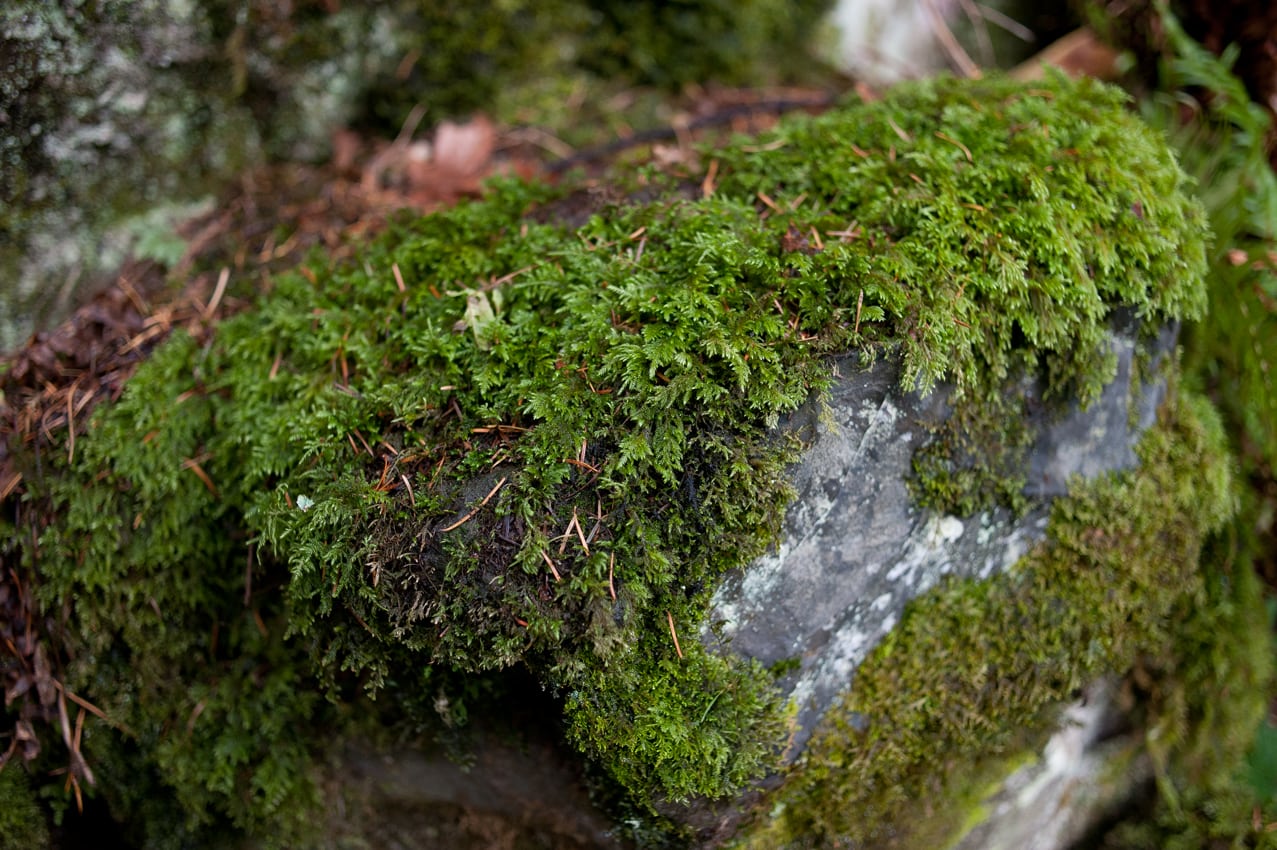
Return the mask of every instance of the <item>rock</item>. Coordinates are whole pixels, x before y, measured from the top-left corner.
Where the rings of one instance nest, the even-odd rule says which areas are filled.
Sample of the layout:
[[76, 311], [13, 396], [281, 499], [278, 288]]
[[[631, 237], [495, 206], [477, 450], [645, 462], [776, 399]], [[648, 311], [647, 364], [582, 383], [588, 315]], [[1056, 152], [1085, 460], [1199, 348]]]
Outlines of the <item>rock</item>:
[[1041, 757], [1013, 771], [983, 803], [986, 815], [952, 846], [957, 850], [1057, 850], [1074, 847], [1094, 832], [1103, 820], [1118, 817], [1135, 794], [1142, 793], [1153, 777], [1152, 763], [1127, 726], [1127, 715], [1118, 702], [1115, 681], [1102, 678], [1087, 688], [1083, 698], [1062, 712], [1060, 728], [1043, 747]]
[[[1137, 354], [1157, 364], [1174, 349], [1175, 329], [1167, 327], [1150, 346], [1142, 346], [1130, 324], [1114, 333], [1111, 344], [1118, 370], [1097, 401], [1084, 409], [1075, 402], [1061, 417], [1041, 416], [1041, 431], [1024, 460], [1029, 473], [1024, 493], [1041, 502], [1022, 517], [998, 508], [964, 518], [919, 508], [909, 486], [914, 455], [950, 413], [944, 388], [928, 396], [898, 393], [899, 367], [885, 360], [863, 371], [846, 364], [826, 403], [809, 403], [786, 425], [807, 436], [805, 453], [792, 473], [798, 497], [786, 514], [784, 535], [777, 548], [743, 570], [729, 574], [715, 594], [707, 624], [714, 630], [707, 640], [727, 639], [730, 650], [771, 666], [796, 658], [801, 666], [785, 678], [783, 688], [797, 704], [799, 725], [788, 754], [795, 759], [832, 700], [852, 682], [857, 665], [899, 620], [906, 605], [948, 575], [956, 579], [986, 579], [1014, 565], [1045, 533], [1050, 499], [1064, 494], [1073, 475], [1089, 478], [1136, 466], [1135, 443], [1152, 422], [1166, 388], [1160, 380], [1144, 386], [1134, 377]], [[1029, 385], [1027, 392], [1031, 399], [1039, 390]]]
[[[950, 786], [1003, 779], [1042, 743], [1080, 687], [1155, 660], [1174, 671], [1179, 634], [1217, 611], [1199, 566], [1204, 538], [1229, 517], [1231, 486], [1219, 426], [1203, 402], [1174, 389], [1171, 327], [1202, 310], [1203, 223], [1172, 156], [1107, 87], [1052, 76], [1040, 82], [931, 80], [720, 148], [705, 175], [644, 173], [645, 197], [617, 196], [582, 224], [538, 219], [565, 191], [506, 182], [478, 201], [406, 225], [351, 264], [281, 275], [258, 305], [222, 323], [207, 342], [176, 334], [74, 441], [30, 459], [28, 482], [48, 489], [48, 525], [13, 537], [12, 552], [36, 565], [45, 598], [66, 600], [58, 643], [86, 648], [56, 660], [65, 683], [114, 722], [91, 720], [82, 756], [98, 776], [148, 776], [154, 788], [107, 782], [117, 816], [162, 831], [185, 812], [285, 845], [312, 828], [316, 750], [382, 721], [403, 733], [449, 737], [468, 715], [475, 728], [543, 693], [532, 727], [572, 748], [564, 769], [542, 774], [504, 755], [492, 764], [552, 783], [584, 775], [617, 830], [766, 846], [868, 843], [910, 831], [946, 844], [971, 817], [954, 808], [980, 790]], [[444, 808], [502, 798], [496, 776], [455, 784], [449, 771], [405, 755], [384, 777], [391, 786], [418, 783]], [[333, 782], [357, 773], [375, 783], [377, 762], [349, 751]], [[555, 823], [586, 823], [580, 795], [563, 795]], [[393, 792], [379, 798], [394, 810], [430, 807]]]

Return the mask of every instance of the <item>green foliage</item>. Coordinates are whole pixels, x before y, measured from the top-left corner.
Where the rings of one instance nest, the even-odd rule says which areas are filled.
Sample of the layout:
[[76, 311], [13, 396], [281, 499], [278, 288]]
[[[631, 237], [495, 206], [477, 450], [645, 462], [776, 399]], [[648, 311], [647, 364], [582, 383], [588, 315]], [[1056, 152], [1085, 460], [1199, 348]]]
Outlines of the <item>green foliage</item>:
[[[1189, 38], [1171, 15], [1163, 14], [1163, 25], [1174, 53], [1162, 66], [1160, 85], [1166, 92], [1150, 99], [1145, 112], [1151, 124], [1166, 128], [1186, 168], [1196, 179], [1216, 237], [1210, 257], [1210, 310], [1208, 316], [1190, 329], [1187, 347], [1187, 367], [1200, 377], [1239, 434], [1246, 473], [1270, 480], [1277, 465], [1277, 394], [1271, 390], [1270, 370], [1277, 362], [1277, 274], [1268, 255], [1277, 236], [1277, 176], [1270, 167], [1267, 146], [1272, 120], [1266, 109], [1252, 102], [1243, 84], [1230, 71], [1238, 53], [1232, 47], [1217, 58]], [[1200, 102], [1186, 92], [1205, 90]], [[1182, 120], [1185, 106], [1192, 109], [1190, 120]]]
[[374, 78], [364, 99], [373, 116], [397, 132], [413, 108], [419, 104], [428, 109], [427, 118], [432, 122], [478, 110], [487, 110], [511, 88], [518, 88], [523, 81], [574, 74], [571, 59], [589, 18], [578, 2], [535, 3], [524, 0], [477, 4], [428, 0], [403, 0], [395, 5], [399, 23], [392, 35], [404, 54], [413, 58], [412, 64]]
[[[351, 266], [329, 269], [321, 256], [276, 281], [255, 309], [224, 322], [207, 345], [179, 335], [157, 352], [76, 444], [74, 462], [48, 485], [64, 515], [26, 555], [39, 569], [44, 604], [69, 616], [70, 685], [97, 701], [122, 731], [97, 728], [84, 750], [118, 755], [181, 803], [189, 830], [223, 820], [272, 842], [295, 842], [316, 787], [307, 766], [334, 703], [392, 688], [404, 702], [428, 703], [438, 680], [523, 666], [563, 700], [568, 737], [641, 804], [727, 795], [776, 766], [786, 714], [765, 670], [700, 645], [704, 609], [720, 575], [758, 555], [776, 534], [790, 491], [784, 469], [801, 447], [774, 426], [831, 380], [826, 356], [850, 350], [903, 358], [906, 390], [953, 383], [960, 412], [993, 428], [1005, 386], [1038, 374], [1054, 399], [1093, 394], [1110, 373], [1102, 337], [1113, 310], [1126, 305], [1153, 324], [1199, 312], [1202, 227], [1174, 161], [1108, 88], [1053, 78], [1030, 89], [1008, 81], [935, 81], [900, 87], [886, 100], [785, 123], [771, 135], [718, 150], [717, 188], [709, 198], [687, 190], [686, 176], [647, 172], [632, 179], [642, 193], [601, 206], [578, 228], [557, 223], [582, 197], [516, 182], [493, 184], [486, 199], [396, 226]], [[150, 811], [157, 796], [116, 792], [122, 810]], [[1140, 618], [1119, 653], [1160, 631]], [[1103, 509], [1137, 516], [1116, 495]], [[1188, 518], [1181, 548], [1197, 544]]]
[[[1209, 533], [1221, 530], [1236, 508], [1230, 465], [1218, 417], [1208, 405], [1192, 395], [1181, 397], [1141, 442], [1139, 470], [1073, 486], [1070, 497], [1053, 503], [1048, 542], [1034, 549], [1009, 573], [985, 582], [950, 582], [912, 604], [901, 623], [861, 666], [843, 704], [831, 713], [781, 793], [781, 816], [761, 825], [751, 847], [805, 846], [826, 840], [887, 842], [891, 846], [932, 846], [913, 831], [924, 826], [903, 815], [913, 801], [957, 795], [982, 764], [1001, 761], [1031, 746], [1057, 721], [1056, 709], [1096, 677], [1144, 666], [1174, 688], [1151, 701], [1150, 740], [1181, 751], [1190, 729], [1199, 729], [1201, 747], [1222, 731], [1239, 741], [1251, 730], [1262, 698], [1244, 698], [1264, 676], [1267, 660], [1245, 637], [1256, 606], [1254, 576], [1224, 568], [1197, 569]], [[1243, 698], [1228, 705], [1215, 705], [1221, 689]]]
[[[576, 90], [576, 99], [625, 86], [653, 86], [665, 91], [709, 81], [727, 84], [768, 84], [812, 77], [824, 70], [810, 49], [829, 0], [727, 2], [723, 0], [630, 3], [611, 0], [556, 0], [550, 3], [513, 0], [492, 4], [471, 4], [430, 0], [399, 0], [396, 43], [413, 61], [376, 77], [367, 95], [371, 116], [396, 132], [414, 107], [424, 108], [430, 121], [496, 108], [505, 118], [536, 105], [544, 89], [570, 83]], [[562, 122], [562, 98], [551, 108], [553, 124]]]
[[[1207, 390], [1223, 416], [1240, 462], [1241, 508], [1225, 545], [1208, 554], [1208, 564], [1226, 564], [1239, 602], [1216, 612], [1216, 622], [1202, 622], [1197, 642], [1184, 646], [1183, 668], [1172, 672], [1184, 684], [1166, 697], [1180, 728], [1197, 729], [1192, 738], [1165, 741], [1158, 798], [1148, 811], [1119, 825], [1104, 841], [1111, 847], [1273, 846], [1273, 834], [1250, 829], [1257, 808], [1263, 825], [1277, 820], [1271, 785], [1262, 776], [1272, 738], [1269, 725], [1256, 726], [1272, 686], [1272, 649], [1264, 643], [1270, 630], [1260, 621], [1253, 569], [1257, 559], [1271, 557], [1274, 467], [1277, 463], [1277, 434], [1272, 427], [1277, 407], [1268, 372], [1277, 358], [1277, 279], [1268, 256], [1277, 233], [1277, 184], [1266, 149], [1272, 119], [1231, 72], [1238, 51], [1230, 46], [1218, 58], [1190, 39], [1167, 9], [1159, 7], [1157, 31], [1166, 39], [1157, 82], [1159, 90], [1141, 105], [1147, 121], [1165, 129], [1188, 173], [1194, 177], [1215, 235], [1206, 276], [1210, 306], [1207, 316], [1187, 328], [1184, 366], [1192, 381]], [[1250, 681], [1221, 687], [1211, 678], [1239, 668], [1235, 657], [1250, 657]], [[1204, 629], [1231, 635], [1238, 646], [1230, 653]], [[1249, 783], [1238, 767], [1252, 743], [1255, 749]]]
[[[955, 383], [957, 401], [977, 400], [956, 416], [931, 450], [916, 459], [920, 496], [929, 504], [964, 514], [993, 500], [1016, 502], [1018, 458], [1034, 435], [1005, 425], [1026, 419], [1024, 393], [1004, 394], [1007, 383], [1025, 375], [1043, 377], [1049, 401], [1069, 396], [1090, 400], [1113, 375], [1114, 363], [1103, 342], [1113, 305], [1126, 304], [1154, 323], [1172, 316], [1199, 317], [1204, 309], [1205, 230], [1199, 206], [1184, 195], [1184, 177], [1161, 141], [1121, 110], [1121, 94], [1092, 82], [1033, 91], [999, 79], [961, 88], [942, 80], [897, 89], [882, 103], [789, 125], [751, 147], [742, 146], [718, 155], [728, 167], [721, 186], [728, 191], [766, 191], [785, 204], [805, 199], [787, 219], [804, 235], [809, 228], [850, 235], [828, 250], [786, 258], [799, 279], [814, 274], [832, 282], [820, 316], [854, 331], [839, 338], [844, 345], [899, 339], [906, 359], [905, 383], [929, 392], [941, 380]], [[762, 158], [755, 149], [777, 147]]]

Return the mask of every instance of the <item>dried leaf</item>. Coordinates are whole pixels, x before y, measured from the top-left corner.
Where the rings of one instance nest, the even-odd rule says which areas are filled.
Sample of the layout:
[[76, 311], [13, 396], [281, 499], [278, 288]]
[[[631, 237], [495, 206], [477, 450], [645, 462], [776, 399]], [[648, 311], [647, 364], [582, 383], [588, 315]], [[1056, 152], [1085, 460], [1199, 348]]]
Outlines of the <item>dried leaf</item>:
[[445, 121], [437, 128], [434, 149], [434, 163], [441, 172], [449, 173], [457, 178], [465, 178], [477, 176], [484, 170], [495, 149], [496, 135], [494, 126], [490, 120], [480, 115], [463, 125]]

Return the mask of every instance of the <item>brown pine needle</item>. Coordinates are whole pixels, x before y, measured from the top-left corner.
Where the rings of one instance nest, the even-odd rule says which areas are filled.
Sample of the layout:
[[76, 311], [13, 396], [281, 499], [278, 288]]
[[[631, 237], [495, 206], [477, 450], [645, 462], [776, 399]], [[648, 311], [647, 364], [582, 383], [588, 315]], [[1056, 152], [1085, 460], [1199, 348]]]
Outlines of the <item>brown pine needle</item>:
[[572, 522], [576, 530], [577, 536], [587, 557], [589, 554], [589, 547], [578, 518], [576, 509], [574, 506], [573, 513], [573, 517]]
[[667, 611], [667, 618], [677, 654], [680, 660], [684, 657], [680, 647], [671, 612]]
[[230, 275], [230, 271], [229, 267], [223, 267], [220, 273], [213, 295], [203, 313], [203, 318], [207, 320], [211, 319], [220, 304], [226, 290]]
[[115, 728], [119, 728], [128, 731], [126, 728], [110, 720], [101, 709], [70, 691], [59, 681], [54, 678], [53, 683], [58, 690], [65, 694], [66, 698], [93, 714]]
[[610, 597], [614, 601], [618, 598], [615, 590], [613, 579], [615, 559], [615, 554], [613, 551], [609, 556], [609, 573], [608, 578]]
[[392, 270], [398, 289], [401, 293], [406, 291], [405, 283], [399, 267], [397, 263], [392, 263]]
[[185, 468], [191, 470], [201, 481], [216, 499], [218, 496], [218, 492], [213, 482], [209, 476], [195, 459], [188, 458], [183, 460], [181, 465]]
[[74, 452], [75, 441], [74, 408], [74, 399], [78, 382], [73, 383], [69, 390], [66, 407], [68, 440], [68, 455], [67, 460], [68, 464], [72, 463]]
[[593, 474], [597, 474], [600, 472], [599, 468], [583, 461], [572, 458], [564, 458], [562, 462], [582, 468]]
[[767, 207], [776, 212], [783, 212], [783, 211], [772, 198], [762, 191], [758, 191], [755, 196]]
[[715, 188], [715, 180], [719, 166], [719, 162], [716, 158], [711, 161], [706, 174], [701, 184], [702, 198], [708, 198], [714, 194]]
[[939, 131], [935, 131], [935, 136], [956, 146], [963, 151], [969, 163], [974, 161], [969, 149], [961, 142]]
[[561, 581], [561, 577], [557, 570], [553, 560], [551, 558], [544, 550], [541, 550], [540, 554], [550, 568], [556, 582]]
[[459, 527], [467, 522], [475, 516], [495, 495], [508, 480], [508, 476], [502, 478], [484, 498], [479, 504], [475, 506], [472, 510], [459, 520], [451, 525], [443, 529], [441, 533], [447, 533]]

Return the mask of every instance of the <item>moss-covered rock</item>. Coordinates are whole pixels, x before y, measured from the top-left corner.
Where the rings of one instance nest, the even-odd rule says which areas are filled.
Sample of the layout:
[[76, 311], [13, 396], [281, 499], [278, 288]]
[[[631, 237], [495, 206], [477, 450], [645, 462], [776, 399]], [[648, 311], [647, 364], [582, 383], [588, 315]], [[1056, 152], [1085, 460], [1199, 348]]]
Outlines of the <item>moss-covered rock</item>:
[[[801, 447], [774, 426], [832, 381], [832, 354], [900, 358], [905, 391], [951, 383], [961, 425], [928, 480], [967, 469], [974, 450], [1025, 411], [1010, 389], [1037, 377], [1049, 403], [1092, 398], [1114, 372], [1104, 335], [1115, 310], [1133, 310], [1148, 330], [1201, 312], [1202, 223], [1172, 156], [1107, 87], [1055, 78], [1028, 88], [1005, 80], [923, 82], [708, 153], [705, 174], [637, 173], [578, 226], [559, 220], [581, 200], [564, 190], [511, 182], [494, 185], [485, 200], [398, 225], [352, 265], [329, 269], [321, 256], [276, 280], [254, 309], [224, 323], [206, 345], [181, 335], [165, 345], [68, 451], [31, 473], [33, 496], [50, 498], [58, 516], [22, 554], [47, 611], [66, 612], [57, 636], [70, 688], [93, 699], [112, 722], [87, 721], [83, 747], [115, 808], [157, 843], [228, 823], [270, 841], [296, 841], [317, 798], [313, 761], [365, 692], [437, 709], [450, 724], [481, 703], [485, 680], [524, 667], [561, 701], [565, 737], [637, 806], [733, 796], [781, 764], [788, 712], [768, 670], [740, 656], [709, 651], [696, 637], [718, 578], [759, 554], [776, 533], [791, 493], [785, 469]], [[1158, 487], [1183, 495], [1186, 478], [1154, 472], [1059, 507], [1058, 545], [1001, 589], [954, 587], [957, 609], [993, 618], [1004, 651], [1053, 671], [1022, 696], [1037, 713], [1092, 671], [1114, 670], [1166, 635], [1151, 613], [1108, 641], [1079, 613], [1037, 651], [1030, 630], [1018, 656], [1016, 636], [1056, 609], [1041, 582], [1075, 581], [1078, 605], [1106, 600], [1086, 557], [1113, 573], [1133, 545], [1088, 537], [1087, 522], [1127, 522]], [[1178, 519], [1150, 506], [1142, 544], [1167, 537], [1167, 568], [1190, 573], [1201, 536], [1225, 509], [1214, 496]], [[994, 438], [976, 471], [930, 487], [936, 504], [988, 504], [1024, 443]], [[898, 755], [866, 769], [890, 779], [925, 753], [934, 726], [968, 748], [978, 721], [956, 726], [928, 715], [903, 723]], [[1212, 434], [1205, 413], [1161, 438], [1176, 458]], [[1141, 574], [1097, 612], [1106, 618], [1140, 605]], [[893, 685], [868, 672], [853, 699], [888, 698]], [[789, 796], [825, 793], [816, 768], [791, 781]], [[837, 834], [832, 808], [791, 815]], [[1227, 475], [1216, 465], [1198, 469], [1216, 492]], [[890, 793], [863, 817], [886, 816], [899, 800]], [[911, 642], [924, 614], [884, 650]], [[158, 811], [174, 800], [184, 822]], [[963, 711], [983, 707], [957, 690]]]
[[[1232, 516], [1237, 503], [1227, 446], [1216, 413], [1198, 398], [1182, 395], [1163, 409], [1163, 421], [1142, 443], [1140, 469], [1075, 485], [1071, 496], [1054, 504], [1048, 538], [1005, 575], [983, 582], [952, 582], [916, 602], [896, 629], [861, 665], [839, 708], [831, 712], [746, 846], [853, 846], [932, 847], [949, 843], [969, 825], [969, 809], [1056, 726], [1060, 707], [1101, 675], [1141, 671], [1134, 680], [1154, 689], [1144, 704], [1148, 745], [1163, 772], [1188, 739], [1233, 742], [1209, 758], [1236, 765], [1264, 711], [1263, 685], [1270, 667], [1254, 573], [1207, 555], [1209, 540]], [[927, 800], [927, 816], [909, 814], [919, 800]], [[1231, 695], [1225, 703], [1215, 702], [1221, 690]]]

